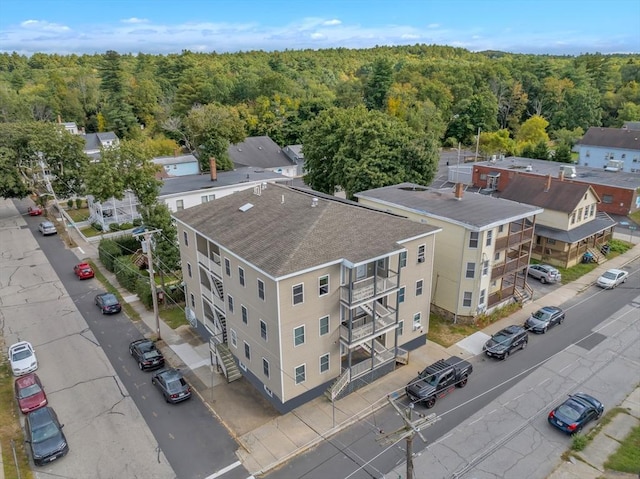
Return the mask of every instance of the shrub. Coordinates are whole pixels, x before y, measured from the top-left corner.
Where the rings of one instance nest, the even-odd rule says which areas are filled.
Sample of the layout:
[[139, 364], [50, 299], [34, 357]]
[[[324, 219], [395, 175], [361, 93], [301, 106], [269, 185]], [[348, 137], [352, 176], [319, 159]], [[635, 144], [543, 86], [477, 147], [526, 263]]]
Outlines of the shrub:
[[120, 225], [116, 223], [111, 223], [109, 226], [109, 231], [113, 231], [112, 232], [120, 230]]
[[126, 230], [134, 228], [132, 223], [123, 223], [121, 224], [120, 225], [120, 230]]
[[123, 254], [118, 244], [114, 241], [109, 239], [104, 239], [100, 241], [98, 249], [99, 257], [101, 261], [109, 272], [114, 272], [114, 261]]
[[120, 248], [122, 253], [120, 254], [128, 255], [134, 253], [141, 248], [140, 242], [136, 238], [131, 235], [126, 235], [113, 239]]
[[134, 227], [141, 226], [143, 222], [141, 218], [137, 218], [133, 220], [133, 225]]
[[67, 202], [67, 207], [70, 209], [74, 208], [73, 207], [74, 202], [73, 199], [68, 199]]
[[83, 205], [83, 199], [79, 198], [76, 198], [75, 200], [75, 204], [77, 209], [81, 209]]
[[91, 225], [94, 229], [98, 231], [102, 231], [103, 229], [102, 224], [98, 222], [93, 222]]
[[119, 283], [122, 287], [131, 292], [135, 292], [138, 279], [140, 278], [140, 274], [136, 266], [131, 261], [130, 256], [119, 256], [114, 261], [114, 272]]
[[588, 440], [586, 436], [582, 434], [576, 434], [572, 436], [572, 440], [571, 449], [572, 449], [576, 451], [582, 451], [586, 446], [588, 442]]
[[168, 303], [183, 303], [185, 300], [184, 287], [177, 285], [170, 285], [165, 289], [165, 294], [168, 298]]
[[613, 252], [621, 254], [629, 250], [629, 245], [625, 242], [620, 240], [612, 239], [608, 242], [608, 244], [610, 248], [610, 252]]
[[148, 279], [138, 278], [136, 285], [136, 293], [143, 304], [150, 310], [153, 306], [153, 300], [152, 296], [150, 283]]

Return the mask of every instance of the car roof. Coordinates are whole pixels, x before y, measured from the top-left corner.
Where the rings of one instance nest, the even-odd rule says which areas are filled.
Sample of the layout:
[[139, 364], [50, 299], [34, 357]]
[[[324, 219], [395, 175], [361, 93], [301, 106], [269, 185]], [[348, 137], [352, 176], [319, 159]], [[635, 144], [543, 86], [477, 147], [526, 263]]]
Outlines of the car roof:
[[540, 307], [540, 311], [554, 312], [558, 312], [562, 310], [558, 307], [554, 306], [545, 306], [541, 308]]
[[16, 351], [24, 349], [32, 349], [32, 347], [30, 343], [26, 341], [21, 341], [10, 346], [9, 351]]
[[52, 415], [53, 410], [48, 406], [46, 406], [35, 410], [28, 413], [27, 417], [32, 425], [36, 425], [45, 424], [49, 422], [53, 419], [53, 413]]
[[616, 275], [620, 273], [624, 273], [625, 272], [624, 270], [616, 269], [610, 269], [605, 272], [607, 273], [611, 273], [616, 274]]
[[41, 225], [46, 226], [54, 226], [52, 222], [50, 221], [44, 221], [40, 223]]
[[178, 379], [182, 377], [182, 375], [180, 371], [176, 369], [168, 368], [169, 369], [164, 369], [155, 374], [158, 376], [162, 376], [165, 380]]
[[97, 295], [103, 298], [108, 298], [112, 297], [117, 299], [115, 295], [112, 293], [105, 292], [107, 293], [102, 293]]
[[524, 330], [524, 328], [518, 325], [511, 325], [506, 327], [497, 333], [495, 334], [501, 334], [499, 333], [506, 334], [516, 334]]

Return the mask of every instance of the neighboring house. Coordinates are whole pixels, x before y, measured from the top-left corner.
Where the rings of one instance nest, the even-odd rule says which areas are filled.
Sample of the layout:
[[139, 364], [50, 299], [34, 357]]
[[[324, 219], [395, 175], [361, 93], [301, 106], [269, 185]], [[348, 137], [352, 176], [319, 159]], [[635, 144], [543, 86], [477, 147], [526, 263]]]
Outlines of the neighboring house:
[[230, 145], [228, 153], [236, 168], [249, 167], [259, 168], [281, 174], [288, 177], [293, 177], [297, 176], [298, 165], [290, 159], [275, 142], [267, 136], [248, 137], [241, 143]]
[[79, 134], [79, 130], [75, 122], [63, 122], [59, 124], [62, 124], [66, 131], [72, 134], [77, 135]]
[[89, 221], [92, 223], [99, 223], [104, 231], [109, 231], [110, 225], [115, 224], [133, 223], [134, 220], [141, 218], [141, 214], [139, 213], [137, 208], [139, 201], [133, 192], [126, 190], [121, 200], [113, 198], [103, 203], [98, 201], [91, 195], [87, 195], [87, 205], [89, 209]]
[[597, 206], [600, 200], [592, 187], [584, 183], [569, 182], [554, 178], [550, 175], [546, 177], [533, 177], [517, 175], [509, 183], [503, 191], [499, 193], [499, 197], [544, 208], [544, 212], [538, 216], [535, 228], [535, 245], [532, 251], [532, 257], [543, 262], [567, 268], [580, 262], [584, 253], [589, 250], [597, 258], [601, 257], [600, 248], [612, 238], [615, 222], [605, 213], [597, 212]]
[[187, 154], [179, 155], [177, 154], [172, 156], [157, 157], [152, 159], [152, 162], [157, 165], [162, 167], [164, 171], [161, 177], [177, 177], [191, 175], [196, 175], [200, 173], [199, 164], [198, 160], [191, 154]]
[[576, 146], [579, 154], [578, 164], [602, 169], [607, 168], [625, 172], [640, 173], [640, 131], [628, 128], [616, 128], [590, 127]]
[[491, 194], [498, 193], [504, 190], [512, 179], [519, 175], [533, 177], [545, 177], [549, 175], [563, 179], [566, 183], [579, 183], [592, 186], [601, 201], [597, 207], [598, 211], [616, 215], [626, 216], [640, 209], [640, 172], [633, 173], [626, 171], [613, 172], [598, 168], [566, 164], [549, 161], [516, 157], [510, 157], [503, 160], [479, 162], [473, 165], [473, 174], [472, 183], [474, 187], [482, 188], [485, 193]]
[[116, 146], [119, 144], [119, 140], [114, 132], [103, 132], [99, 133], [90, 133], [82, 135], [85, 140], [84, 152], [88, 155], [93, 162], [99, 161], [100, 157], [100, 150]]
[[430, 224], [443, 230], [436, 237], [434, 269], [434, 277], [432, 283], [432, 308], [445, 317], [461, 321], [473, 320], [478, 314], [490, 310], [515, 299], [522, 300], [529, 298], [532, 292], [526, 283], [526, 276], [517, 274], [528, 266], [533, 242], [533, 235], [536, 216], [542, 213], [543, 209], [474, 193], [465, 193], [463, 185], [459, 182], [454, 189], [433, 189], [411, 183], [401, 184], [366, 191], [355, 194], [359, 203], [404, 216], [416, 222]]
[[334, 400], [395, 369], [396, 361], [407, 361], [408, 351], [426, 343], [428, 324], [435, 234], [439, 229], [345, 201], [279, 185], [269, 185], [244, 191], [175, 213], [187, 302], [187, 318], [204, 326], [213, 334], [209, 343], [229, 382], [243, 375], [282, 414], [325, 393]]
[[210, 174], [198, 174], [164, 179], [158, 199], [166, 203], [170, 211], [175, 212], [218, 199], [233, 193], [253, 188], [264, 183], [291, 183], [292, 179], [280, 174], [254, 168], [245, 167], [230, 171], [218, 171], [213, 181]]
[[282, 150], [297, 166], [297, 176], [300, 176], [304, 174], [304, 155], [302, 151], [302, 145], [288, 145]]

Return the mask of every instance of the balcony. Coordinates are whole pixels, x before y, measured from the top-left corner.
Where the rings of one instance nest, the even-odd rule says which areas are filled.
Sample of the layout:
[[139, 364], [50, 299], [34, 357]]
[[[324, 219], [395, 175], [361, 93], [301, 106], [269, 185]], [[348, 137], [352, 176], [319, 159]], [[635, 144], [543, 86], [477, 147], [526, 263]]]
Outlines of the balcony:
[[212, 253], [210, 259], [204, 254], [198, 251], [197, 255], [197, 259], [200, 264], [220, 278], [222, 278], [222, 268], [219, 255]]
[[343, 302], [351, 306], [379, 297], [390, 294], [398, 289], [398, 275], [393, 273], [388, 277], [370, 277], [354, 282], [350, 285], [346, 285], [341, 287], [340, 297]]
[[507, 274], [522, 270], [528, 266], [529, 262], [529, 254], [523, 254], [523, 255], [509, 260], [503, 263], [493, 266], [491, 273], [491, 278], [492, 280], [500, 278]]
[[512, 227], [512, 232], [508, 235], [503, 237], [497, 238], [495, 242], [495, 251], [503, 250], [532, 240], [533, 236], [534, 228], [532, 226], [514, 232]]
[[374, 322], [371, 316], [367, 316], [354, 320], [351, 327], [351, 337], [348, 325], [341, 325], [340, 330], [340, 337], [343, 342], [347, 344], [349, 348], [355, 347], [372, 338], [384, 333], [397, 327], [394, 314], [388, 314], [390, 315], [377, 317]]

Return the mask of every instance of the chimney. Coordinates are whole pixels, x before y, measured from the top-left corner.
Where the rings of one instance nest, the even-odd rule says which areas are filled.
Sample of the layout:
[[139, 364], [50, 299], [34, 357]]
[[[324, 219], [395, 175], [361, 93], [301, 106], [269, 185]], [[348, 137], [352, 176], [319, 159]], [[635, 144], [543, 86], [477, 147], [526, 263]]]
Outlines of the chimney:
[[552, 175], [550, 174], [548, 174], [546, 183], [544, 192], [548, 192], [550, 189], [551, 185]]
[[564, 181], [564, 170], [560, 170], [559, 174], [558, 178], [559, 176], [560, 181]]
[[217, 181], [217, 173], [216, 160], [214, 157], [210, 157], [209, 160], [210, 169], [211, 181]]
[[461, 183], [456, 183], [455, 188], [455, 197], [457, 200], [461, 200], [463, 196], [464, 190], [464, 185]]

